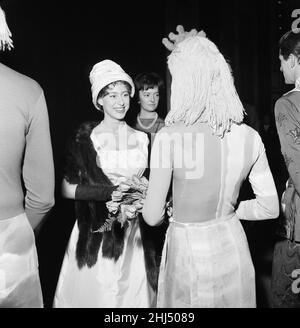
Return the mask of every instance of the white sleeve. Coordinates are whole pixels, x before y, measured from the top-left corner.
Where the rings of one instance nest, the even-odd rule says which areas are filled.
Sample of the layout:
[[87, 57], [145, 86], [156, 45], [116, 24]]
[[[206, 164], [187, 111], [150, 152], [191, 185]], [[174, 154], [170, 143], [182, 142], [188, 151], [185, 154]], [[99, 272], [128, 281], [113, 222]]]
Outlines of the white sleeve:
[[239, 219], [250, 220], [261, 220], [278, 218], [279, 212], [279, 205], [278, 196], [272, 174], [270, 170], [265, 151], [265, 148], [259, 135], [257, 133], [255, 160], [249, 175], [249, 182], [250, 182], [255, 195], [255, 199], [243, 201], [240, 203], [236, 212]]

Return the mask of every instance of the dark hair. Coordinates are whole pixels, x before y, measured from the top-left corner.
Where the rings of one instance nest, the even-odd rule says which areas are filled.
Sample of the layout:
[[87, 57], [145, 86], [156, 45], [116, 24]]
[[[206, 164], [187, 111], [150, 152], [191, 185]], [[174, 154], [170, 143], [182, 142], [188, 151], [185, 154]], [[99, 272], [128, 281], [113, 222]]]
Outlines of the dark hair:
[[101, 98], [107, 95], [108, 94], [108, 90], [112, 87], [116, 86], [118, 84], [122, 84], [126, 87], [127, 91], [131, 94], [132, 88], [130, 84], [127, 81], [119, 80], [111, 83], [102, 88], [99, 92], [97, 99]]
[[134, 80], [135, 86], [137, 91], [151, 89], [157, 86], [159, 90], [160, 93], [164, 87], [164, 82], [163, 80], [157, 73], [153, 72], [145, 72], [137, 75]]
[[283, 35], [280, 40], [279, 43], [280, 54], [282, 55], [285, 60], [287, 60], [290, 55], [293, 54], [298, 58], [298, 62], [300, 62], [300, 31], [292, 30]]

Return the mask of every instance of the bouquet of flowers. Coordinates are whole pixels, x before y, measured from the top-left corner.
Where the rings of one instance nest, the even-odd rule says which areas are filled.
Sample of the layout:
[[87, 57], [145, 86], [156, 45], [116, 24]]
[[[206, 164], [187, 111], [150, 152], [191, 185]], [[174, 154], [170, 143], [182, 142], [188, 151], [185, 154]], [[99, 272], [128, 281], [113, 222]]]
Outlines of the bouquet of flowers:
[[138, 213], [141, 211], [148, 187], [148, 180], [144, 177], [139, 178], [139, 177], [135, 175], [130, 179], [126, 180], [126, 182], [121, 183], [118, 187], [112, 194], [111, 201], [106, 202], [106, 206], [108, 210], [108, 218], [102, 226], [94, 232], [98, 232], [111, 231], [113, 222], [117, 220], [120, 222], [122, 227], [126, 224], [128, 224], [128, 220], [131, 220], [137, 217]]

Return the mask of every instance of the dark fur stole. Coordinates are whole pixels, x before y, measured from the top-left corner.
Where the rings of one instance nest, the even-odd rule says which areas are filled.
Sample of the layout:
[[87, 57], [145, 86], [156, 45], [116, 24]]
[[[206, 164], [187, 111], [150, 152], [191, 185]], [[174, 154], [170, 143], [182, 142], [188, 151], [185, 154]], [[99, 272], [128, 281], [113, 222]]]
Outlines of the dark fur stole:
[[[75, 212], [79, 230], [79, 234], [76, 249], [76, 257], [79, 269], [85, 266], [91, 267], [96, 264], [100, 247], [102, 242], [102, 256], [117, 261], [123, 251], [124, 243], [125, 228], [117, 221], [113, 223], [111, 231], [100, 233], [92, 233], [104, 224], [108, 216], [108, 212], [104, 201], [85, 201], [75, 200]], [[96, 152], [90, 139], [90, 135], [93, 129], [100, 122], [87, 122], [80, 125], [73, 140], [67, 150], [66, 164], [64, 172], [64, 177], [71, 183], [92, 185], [99, 184], [104, 184], [113, 185], [104, 173], [96, 164]], [[140, 214], [139, 223], [141, 234], [141, 239], [145, 257], [145, 263], [148, 281], [152, 288], [156, 290], [161, 253], [164, 240], [165, 226], [163, 225], [157, 228], [148, 226], [144, 221]]]

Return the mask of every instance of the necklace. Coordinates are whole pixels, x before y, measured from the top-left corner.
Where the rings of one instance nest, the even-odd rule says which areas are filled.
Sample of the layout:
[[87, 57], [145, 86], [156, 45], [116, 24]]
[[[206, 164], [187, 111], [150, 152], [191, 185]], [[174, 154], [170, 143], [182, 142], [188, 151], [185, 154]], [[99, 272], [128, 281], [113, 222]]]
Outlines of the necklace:
[[148, 130], [152, 128], [156, 122], [158, 118], [158, 114], [156, 113], [155, 112], [155, 116], [152, 122], [147, 126], [143, 125], [140, 119], [140, 115], [137, 116], [137, 119], [138, 123], [143, 129]]

